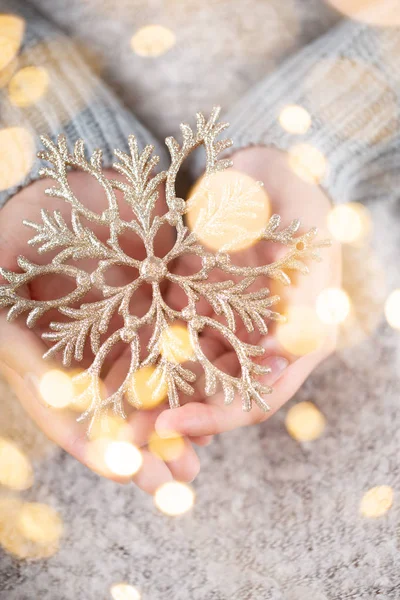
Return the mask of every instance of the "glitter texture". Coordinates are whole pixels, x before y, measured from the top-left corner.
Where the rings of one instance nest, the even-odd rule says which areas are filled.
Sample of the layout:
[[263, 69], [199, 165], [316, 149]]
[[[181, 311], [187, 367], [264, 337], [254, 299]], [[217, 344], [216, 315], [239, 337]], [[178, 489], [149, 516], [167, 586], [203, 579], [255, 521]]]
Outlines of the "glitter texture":
[[[159, 343], [163, 333], [171, 324], [184, 323], [188, 330], [193, 353], [191, 360], [199, 362], [205, 372], [205, 395], [213, 395], [220, 386], [228, 405], [239, 395], [244, 411], [250, 411], [254, 401], [264, 412], [270, 409], [263, 396], [273, 391], [259, 379], [269, 372], [268, 368], [254, 361], [264, 353], [263, 347], [243, 342], [236, 333], [236, 319], [240, 318], [249, 333], [256, 329], [267, 335], [266, 321], [281, 319], [272, 309], [280, 297], [270, 296], [269, 289], [248, 290], [258, 277], [265, 276], [288, 285], [291, 281], [286, 271], [291, 270], [307, 273], [306, 259], [320, 260], [319, 248], [329, 245], [329, 241], [316, 241], [316, 228], [296, 237], [300, 224], [296, 219], [286, 228], [280, 229], [280, 216], [273, 215], [258, 238], [287, 246], [287, 252], [275, 262], [259, 266], [234, 265], [228, 253], [222, 249], [215, 253], [203, 246], [185, 224], [186, 202], [176, 196], [175, 181], [183, 162], [194, 149], [203, 145], [206, 153], [206, 176], [231, 167], [231, 160], [217, 158], [221, 152], [233, 144], [230, 139], [216, 140], [229, 124], [218, 122], [219, 108], [214, 108], [208, 120], [199, 112], [195, 131], [187, 124], [181, 124], [182, 144], [170, 137], [165, 140], [171, 156], [170, 168], [152, 177], [152, 172], [159, 160], [153, 153], [153, 146], [146, 146], [140, 154], [134, 135], [128, 137], [130, 154], [115, 150], [117, 161], [112, 167], [126, 177], [124, 181], [105, 178], [101, 150], [96, 150], [88, 160], [85, 155], [83, 139], [76, 142], [73, 153], [69, 152], [65, 136], [60, 134], [56, 144], [47, 137], [41, 137], [45, 150], [38, 156], [52, 164], [52, 168], [42, 168], [41, 174], [54, 180], [56, 185], [46, 190], [47, 195], [62, 199], [71, 205], [71, 226], [67, 224], [59, 211], [41, 210], [41, 224], [23, 221], [36, 232], [29, 243], [38, 247], [39, 254], [57, 250], [55, 258], [47, 265], [35, 264], [22, 257], [18, 257], [19, 273], [0, 268], [0, 273], [8, 283], [0, 286], [0, 308], [9, 307], [8, 320], [27, 312], [27, 324], [31, 329], [48, 310], [55, 309], [68, 318], [68, 322], [52, 322], [43, 337], [53, 343], [45, 358], [61, 351], [64, 367], [81, 360], [88, 337], [94, 358], [90, 367], [79, 376], [90, 381], [83, 393], [90, 396], [90, 406], [79, 419], [92, 423], [111, 407], [118, 416], [125, 417], [123, 402], [125, 395], [129, 393], [134, 375], [141, 367], [154, 366], [162, 384], [167, 386], [170, 407], [179, 407], [181, 393], [193, 395], [196, 376], [190, 369], [162, 353]], [[199, 339], [205, 326], [213, 328], [234, 348], [241, 368], [239, 376], [232, 376], [222, 371], [209, 360], [203, 351]], [[61, 298], [43, 301], [26, 298], [18, 295], [18, 288], [47, 273], [72, 277], [76, 282], [76, 289]], [[104, 361], [115, 345], [124, 342], [130, 349], [130, 366], [119, 389], [105, 396], [101, 394], [100, 377]], [[101, 215], [89, 210], [71, 189], [68, 179], [68, 168], [80, 170], [94, 177], [105, 193], [109, 207]], [[112, 287], [105, 283], [106, 270], [114, 266], [128, 266], [138, 269], [139, 276], [124, 287]], [[176, 284], [185, 292], [188, 303], [181, 311], [173, 310], [164, 300], [159, 285], [164, 279]], [[130, 314], [129, 305], [134, 294], [144, 281], [152, 286], [152, 303], [145, 315], [138, 317]], [[154, 255], [154, 239], [161, 227], [167, 223], [177, 229], [173, 248], [162, 259]], [[201, 266], [195, 274], [184, 276], [168, 271], [170, 261], [186, 254], [197, 255], [201, 260]], [[120, 236], [128, 232], [140, 237], [146, 252], [146, 259], [138, 260], [127, 255], [120, 246]], [[82, 223], [83, 218], [90, 223], [107, 226], [110, 235], [106, 243], [101, 242], [90, 228]], [[160, 184], [165, 184], [167, 211], [161, 216], [154, 214]], [[128, 221], [121, 219], [116, 190], [122, 192], [124, 201], [130, 205], [134, 218]], [[150, 324], [152, 331], [144, 359], [140, 358], [140, 330]], [[73, 306], [92, 289], [100, 290], [103, 297], [100, 301]], [[203, 297], [213, 308], [215, 316], [198, 315], [196, 304]], [[211, 282], [209, 275], [214, 268], [236, 280]], [[92, 273], [85, 272], [78, 263], [87, 258], [96, 259], [97, 266]], [[123, 318], [123, 326], [109, 334], [110, 320], [117, 312]]]

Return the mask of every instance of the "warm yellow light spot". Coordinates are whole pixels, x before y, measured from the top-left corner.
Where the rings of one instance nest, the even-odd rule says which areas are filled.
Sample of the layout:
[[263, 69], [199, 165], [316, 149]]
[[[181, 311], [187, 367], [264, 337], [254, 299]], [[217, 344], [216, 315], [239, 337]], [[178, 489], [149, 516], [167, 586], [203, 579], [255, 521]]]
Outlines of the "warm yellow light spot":
[[139, 449], [131, 443], [124, 441], [113, 441], [108, 444], [105, 450], [105, 454], [104, 458], [106, 466], [115, 474], [121, 476], [131, 476], [138, 472], [138, 471], [142, 465], [143, 459], [142, 455]]
[[168, 437], [161, 437], [155, 432], [153, 432], [148, 443], [149, 450], [156, 456], [165, 461], [172, 461], [178, 459], [183, 454], [185, 447], [185, 443], [183, 437], [173, 431]]
[[15, 58], [11, 60], [11, 61], [4, 69], [0, 70], [0, 89], [3, 88], [8, 85], [9, 82], [12, 77], [16, 71], [18, 67], [18, 63], [19, 63], [18, 57]]
[[332, 236], [338, 241], [342, 243], [356, 244], [361, 242], [367, 237], [371, 230], [372, 224], [371, 218], [368, 210], [362, 205], [358, 203], [350, 203], [339, 205], [333, 208], [328, 215], [327, 220], [327, 226]]
[[324, 416], [314, 404], [310, 402], [301, 402], [290, 408], [286, 416], [285, 423], [288, 432], [295, 440], [304, 442], [314, 440], [320, 437], [325, 429], [326, 421]]
[[57, 512], [51, 507], [45, 504], [37, 503], [25, 503], [21, 509], [17, 521], [17, 527], [21, 534], [27, 539], [42, 545], [47, 544], [53, 544], [59, 540], [63, 532], [63, 523], [61, 518]]
[[296, 105], [289, 105], [282, 109], [279, 118], [280, 125], [288, 132], [294, 134], [303, 134], [307, 132], [311, 125], [311, 117], [307, 110], [300, 106]]
[[400, 330], [400, 289], [396, 289], [389, 295], [386, 301], [385, 306], [385, 314], [388, 324], [395, 329]]
[[[53, 533], [46, 536], [42, 531], [46, 531], [47, 523], [45, 525], [45, 530], [38, 528], [38, 521], [34, 519], [33, 522], [28, 518], [24, 519], [23, 515], [30, 514], [29, 504], [24, 504], [20, 499], [13, 497], [4, 497], [0, 499], [0, 544], [5, 551], [20, 559], [38, 560], [50, 557], [56, 553], [59, 547], [58, 543], [59, 539], [56, 539], [55, 530], [61, 534], [62, 530], [62, 523], [60, 528], [59, 524], [53, 529]], [[32, 536], [43, 540], [48, 537], [49, 541], [40, 542], [31, 540]], [[55, 520], [51, 522], [55, 525]], [[22, 532], [20, 528], [21, 523]]]
[[253, 245], [260, 237], [267, 224], [271, 212], [269, 198], [261, 184], [249, 176], [232, 169], [201, 177], [191, 190], [188, 200], [187, 222], [190, 229], [194, 231], [203, 244], [215, 251], [234, 252], [245, 249]]
[[121, 584], [116, 584], [112, 586], [110, 592], [111, 592], [111, 596], [113, 600], [140, 600], [141, 596], [138, 590], [134, 587], [126, 583], [119, 583]]
[[22, 108], [29, 106], [37, 102], [46, 94], [49, 84], [49, 76], [47, 72], [43, 67], [29, 66], [18, 71], [11, 80], [8, 87], [9, 97], [11, 103]]
[[151, 409], [157, 406], [165, 400], [168, 390], [167, 383], [165, 379], [163, 371], [160, 367], [147, 366], [139, 369], [132, 377], [132, 382], [127, 394], [127, 398], [130, 404], [141, 409]]
[[379, 517], [385, 514], [391, 507], [393, 503], [393, 497], [394, 495], [393, 490], [390, 486], [382, 485], [381, 486], [377, 486], [370, 489], [364, 494], [360, 504], [360, 512], [364, 517], [373, 518]]
[[350, 311], [350, 301], [348, 295], [343, 289], [337, 288], [327, 288], [318, 295], [316, 302], [316, 311], [319, 318], [322, 322], [329, 325], [342, 323], [346, 318]]
[[161, 25], [149, 25], [141, 28], [135, 33], [131, 39], [131, 47], [134, 52], [140, 56], [147, 57], [157, 57], [163, 55], [175, 45], [176, 41], [176, 36], [170, 29]]
[[377, 26], [396, 26], [400, 25], [400, 12], [395, 2], [380, 2], [376, 0], [324, 0], [343, 15], [364, 22]]
[[189, 360], [193, 357], [193, 350], [190, 339], [190, 335], [187, 327], [183, 325], [175, 324], [164, 329], [160, 337], [160, 351], [164, 359], [174, 363], [182, 363]]
[[279, 324], [277, 328], [277, 337], [279, 342], [286, 351], [298, 356], [302, 356], [314, 351], [321, 347], [325, 341], [327, 331], [326, 326], [320, 321], [315, 310], [307, 306], [291, 306], [286, 313], [286, 322]]
[[291, 147], [288, 152], [288, 159], [289, 165], [296, 175], [308, 183], [314, 184], [318, 184], [326, 174], [327, 170], [327, 162], [325, 157], [320, 150], [309, 144], [301, 143]]
[[92, 440], [100, 439], [117, 440], [123, 441], [127, 433], [127, 422], [121, 417], [108, 412], [103, 415], [94, 421], [89, 432], [89, 438]]
[[0, 17], [0, 70], [4, 69], [16, 55], [20, 47], [24, 33], [25, 23], [23, 19], [15, 15], [3, 14]]
[[46, 404], [54, 408], [61, 409], [68, 407], [71, 403], [74, 397], [74, 387], [71, 378], [69, 375], [60, 370], [55, 369], [44, 374], [40, 382], [39, 389], [42, 397]]
[[4, 438], [0, 438], [0, 484], [5, 486], [14, 490], [25, 490], [32, 486], [33, 482], [33, 472], [31, 464], [27, 457], [22, 452], [14, 443]]
[[157, 508], [162, 512], [170, 516], [176, 516], [186, 512], [194, 505], [194, 493], [191, 487], [186, 484], [176, 481], [172, 481], [161, 485], [157, 490], [154, 498]]
[[[93, 400], [93, 396], [90, 389], [91, 379], [87, 373], [81, 369], [75, 369], [70, 374], [73, 386], [73, 399], [69, 407], [70, 409], [79, 413], [85, 412], [90, 406]], [[100, 394], [102, 398], [106, 398], [106, 390], [104, 382], [100, 379], [98, 379], [98, 383], [100, 390]], [[97, 420], [95, 429], [99, 426]]]
[[35, 145], [32, 136], [29, 131], [21, 127], [12, 127], [0, 130], [0, 191], [13, 187], [19, 184], [30, 171], [34, 161]]

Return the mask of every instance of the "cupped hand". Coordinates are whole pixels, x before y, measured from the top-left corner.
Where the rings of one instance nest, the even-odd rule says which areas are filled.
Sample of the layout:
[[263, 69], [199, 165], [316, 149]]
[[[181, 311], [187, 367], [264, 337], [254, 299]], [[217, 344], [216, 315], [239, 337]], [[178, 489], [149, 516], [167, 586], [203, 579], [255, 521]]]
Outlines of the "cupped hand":
[[[27, 328], [23, 316], [11, 322], [6, 319], [7, 310], [2, 309], [0, 313], [0, 370], [17, 394], [26, 411], [49, 438], [90, 468], [97, 470], [89, 449], [90, 440], [86, 436], [86, 424], [77, 424], [76, 413], [57, 410], [46, 405], [40, 394], [39, 385], [42, 376], [52, 368], [57, 368], [56, 362], [43, 361], [42, 356], [48, 349], [41, 336], [52, 320], [60, 321], [60, 315], [55, 311], [50, 311], [41, 318], [33, 330]], [[44, 179], [35, 182], [15, 195], [0, 212], [0, 264], [4, 269], [20, 271], [16, 259], [20, 255], [37, 264], [48, 264], [55, 254], [50, 252], [40, 255], [28, 242], [32, 237], [32, 230], [22, 224], [23, 219], [41, 223], [40, 209], [45, 208], [49, 211], [59, 210], [68, 224], [70, 220], [70, 207], [60, 199], [45, 196], [44, 190], [52, 185], [52, 181]], [[192, 443], [203, 445], [209, 443], [209, 438], [202, 436], [186, 438], [183, 452], [174, 460], [165, 462], [149, 451], [147, 445], [161, 408], [137, 411], [128, 406], [128, 425], [123, 437], [142, 449], [143, 465], [133, 479], [143, 490], [152, 493], [162, 484], [170, 480], [190, 481], [198, 474], [199, 462]], [[64, 296], [74, 287], [71, 280], [57, 275], [48, 275], [36, 278], [25, 288], [19, 289], [19, 294], [35, 300], [48, 300]], [[70, 185], [78, 197], [82, 198], [89, 208], [99, 213], [107, 207], [95, 180], [83, 173], [74, 171], [69, 174]], [[108, 355], [103, 373], [106, 386], [111, 386], [126, 361], [125, 352], [120, 349]], [[127, 284], [133, 276], [132, 270], [116, 267], [109, 274], [109, 284], [116, 286]], [[135, 310], [139, 313], [144, 313], [149, 303], [150, 287], [142, 286], [135, 294]], [[144, 251], [138, 238], [126, 240], [131, 254], [137, 258], [144, 258]], [[158, 238], [158, 251], [163, 253], [163, 246], [171, 247], [172, 228]], [[128, 206], [120, 202], [121, 218], [131, 218]], [[85, 301], [94, 301], [101, 299], [100, 292], [92, 291]], [[95, 232], [102, 241], [107, 241], [108, 231], [99, 229]], [[124, 483], [131, 479], [107, 474], [112, 479]], [[85, 355], [80, 367], [89, 367], [91, 358]], [[105, 176], [115, 178], [117, 173], [109, 171]], [[88, 259], [86, 266], [89, 271], [93, 267]], [[162, 211], [163, 195], [161, 190], [160, 207]], [[118, 325], [111, 323], [110, 330], [115, 329]], [[80, 261], [80, 266], [85, 269], [85, 261]], [[0, 284], [8, 282], [0, 278]]]
[[[222, 391], [206, 399], [199, 389], [195, 402], [189, 402], [178, 408], [164, 410], [158, 417], [155, 424], [159, 436], [171, 430], [187, 436], [209, 436], [266, 420], [291, 398], [310, 374], [335, 348], [336, 331], [333, 325], [323, 327], [323, 338], [315, 349], [304, 355], [292, 354], [293, 348], [282, 345], [276, 326], [272, 326], [266, 336], [254, 333], [250, 334], [242, 327], [239, 333], [244, 341], [263, 346], [265, 351], [262, 363], [270, 368], [270, 373], [264, 376], [264, 382], [274, 388], [272, 394], [266, 398], [271, 409], [268, 413], [255, 406], [248, 412], [243, 411], [240, 399], [236, 398], [232, 405], [225, 406]], [[272, 148], [256, 147], [237, 152], [233, 157], [233, 168], [246, 174], [263, 183], [271, 203], [271, 213], [278, 213], [282, 218], [282, 227], [287, 226], [294, 219], [300, 219], [302, 224], [301, 233], [317, 226], [320, 239], [329, 238], [326, 219], [331, 207], [329, 200], [320, 187], [306, 182], [293, 172], [284, 153]], [[296, 274], [292, 279], [292, 285], [287, 287], [279, 283], [268, 281], [268, 288], [281, 297], [277, 310], [285, 313], [290, 312], [291, 307], [307, 307], [314, 312], [317, 297], [323, 289], [340, 286], [341, 276], [341, 258], [339, 245], [333, 242], [331, 246], [322, 250], [322, 262], [313, 262], [308, 264], [310, 272], [307, 276]], [[236, 357], [230, 346], [221, 340], [209, 340], [207, 357], [221, 369], [234, 375], [238, 368]], [[262, 244], [257, 244], [231, 258], [245, 265], [258, 265], [276, 260], [283, 249], [275, 244], [267, 248]], [[190, 270], [190, 263], [185, 267]]]

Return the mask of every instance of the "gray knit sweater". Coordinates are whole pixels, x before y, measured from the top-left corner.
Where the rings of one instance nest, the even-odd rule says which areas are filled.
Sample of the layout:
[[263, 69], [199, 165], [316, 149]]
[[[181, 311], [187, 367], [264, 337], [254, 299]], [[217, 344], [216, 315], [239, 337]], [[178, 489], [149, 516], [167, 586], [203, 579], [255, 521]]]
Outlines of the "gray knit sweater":
[[[390, 25], [366, 25], [367, 19], [341, 20], [341, 15], [321, 0], [176, 0], [172, 1], [108, 0], [0, 0], [0, 12], [19, 14], [27, 21], [18, 66], [43, 65], [51, 75], [48, 92], [38, 103], [22, 108], [10, 103], [7, 86], [0, 89], [0, 129], [23, 125], [37, 142], [39, 133], [66, 133], [70, 142], [82, 136], [90, 149], [102, 147], [109, 165], [113, 147], [124, 149], [128, 133], [135, 133], [141, 143], [152, 141], [165, 162], [162, 137], [177, 134], [179, 123], [222, 103], [236, 148], [265, 143], [285, 150], [297, 142], [310, 144], [323, 152], [329, 166], [321, 183], [335, 202], [360, 201], [368, 205], [375, 223], [373, 263], [365, 249], [352, 250], [352, 259], [345, 271], [345, 284], [360, 301], [358, 321], [361, 343], [333, 355], [308, 380], [294, 400], [312, 400], [326, 416], [328, 427], [320, 440], [301, 444], [290, 438], [283, 424], [286, 408], [265, 424], [218, 437], [211, 447], [201, 451], [202, 471], [195, 485], [197, 499], [194, 511], [174, 521], [153, 510], [152, 500], [135, 488], [122, 487], [98, 478], [61, 451], [44, 454], [45, 442], [27, 420], [9, 390], [1, 387], [0, 434], [18, 438], [36, 460], [36, 483], [28, 497], [56, 505], [66, 522], [66, 533], [59, 553], [47, 562], [19, 564], [0, 550], [0, 598], [6, 600], [95, 600], [108, 597], [110, 584], [126, 580], [141, 589], [143, 600], [313, 600], [400, 599], [398, 493], [400, 489], [398, 406], [400, 354], [399, 334], [380, 322], [381, 304], [387, 290], [400, 286], [399, 257], [400, 31], [394, 24], [400, 12], [398, 0], [378, 1], [371, 19]], [[157, 59], [137, 55], [129, 47], [132, 33], [151, 22], [168, 26], [176, 35], [176, 45]], [[385, 516], [371, 521], [359, 516], [359, 500], [371, 486], [386, 484], [395, 489], [395, 503]], [[283, 107], [298, 103], [310, 113], [313, 124], [304, 135], [287, 134], [278, 120]], [[38, 176], [36, 163], [28, 176], [13, 188], [0, 191], [0, 204]], [[386, 287], [382, 284], [380, 265], [384, 265]], [[202, 167], [195, 164], [193, 178]]]

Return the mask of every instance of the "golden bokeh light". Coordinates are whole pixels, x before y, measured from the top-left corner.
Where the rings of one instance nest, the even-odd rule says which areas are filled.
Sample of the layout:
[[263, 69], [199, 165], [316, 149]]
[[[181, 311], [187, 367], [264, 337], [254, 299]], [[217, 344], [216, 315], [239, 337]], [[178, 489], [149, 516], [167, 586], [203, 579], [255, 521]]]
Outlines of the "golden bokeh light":
[[7, 14], [0, 14], [0, 70], [3, 70], [15, 57], [21, 45], [25, 28], [25, 23], [23, 19], [15, 15]]
[[[34, 560], [39, 560], [53, 556], [59, 549], [59, 543], [58, 534], [56, 540], [55, 529], [60, 536], [62, 532], [62, 524], [58, 524], [53, 531], [48, 537], [53, 541], [44, 541], [43, 543], [29, 539], [36, 536], [39, 540], [47, 537], [45, 533], [38, 533], [40, 529], [37, 522], [33, 520], [33, 529], [29, 528], [32, 522], [28, 517], [25, 521], [26, 530], [24, 530], [24, 525], [22, 525], [22, 532], [19, 526], [21, 522], [21, 517], [24, 513], [29, 515], [29, 511], [28, 507], [33, 505], [26, 505], [20, 498], [12, 497], [2, 497], [0, 500], [0, 544], [4, 550], [19, 559]], [[44, 529], [46, 530], [47, 524], [45, 522]], [[49, 531], [53, 528], [51, 525]]]
[[155, 24], [145, 26], [139, 29], [131, 38], [131, 47], [134, 52], [140, 56], [145, 57], [157, 57], [163, 55], [175, 45], [176, 41], [176, 36], [170, 29], [164, 26]]
[[154, 497], [155, 504], [160, 511], [169, 516], [178, 516], [190, 510], [193, 506], [195, 497], [193, 489], [189, 485], [176, 481], [172, 481], [161, 485], [157, 490]]
[[167, 461], [173, 461], [178, 459], [183, 454], [185, 447], [184, 438], [177, 433], [171, 432], [168, 437], [165, 436], [161, 437], [155, 432], [153, 432], [149, 439], [148, 446], [149, 450], [156, 456], [162, 460]]
[[327, 288], [318, 295], [316, 302], [316, 311], [319, 318], [323, 323], [330, 325], [342, 323], [346, 319], [349, 314], [351, 306], [349, 297], [343, 289], [337, 288]]
[[279, 116], [279, 122], [282, 128], [289, 133], [301, 135], [306, 133], [309, 129], [311, 125], [311, 116], [305, 108], [297, 105], [289, 105], [283, 108]]
[[4, 69], [0, 70], [0, 89], [1, 89], [7, 86], [10, 80], [16, 71], [18, 67], [19, 62], [18, 57], [15, 57]]
[[326, 3], [330, 5], [338, 11], [344, 16], [377, 26], [387, 26], [391, 27], [400, 25], [400, 13], [398, 5], [393, 2], [382, 2], [375, 0], [325, 0]]
[[188, 329], [185, 325], [175, 324], [164, 329], [160, 337], [160, 351], [163, 358], [169, 362], [178, 363], [182, 363], [189, 360], [193, 357], [193, 350]]
[[304, 401], [297, 404], [290, 408], [286, 416], [285, 423], [287, 430], [291, 437], [298, 441], [304, 442], [316, 440], [322, 435], [326, 425], [326, 421], [324, 416], [318, 408], [311, 402]]
[[11, 127], [0, 130], [0, 192], [18, 185], [25, 178], [31, 169], [35, 158], [35, 144], [31, 133], [26, 129], [22, 127]]
[[32, 466], [29, 460], [21, 450], [11, 441], [0, 437], [0, 484], [14, 490], [20, 491], [25, 490], [32, 486], [34, 478]]
[[26, 503], [21, 507], [16, 524], [18, 529], [25, 539], [35, 542], [42, 545], [53, 544], [58, 543], [63, 533], [63, 523], [61, 518], [57, 512], [51, 507], [45, 504], [39, 503]]
[[300, 143], [292, 146], [288, 152], [288, 161], [289, 165], [295, 174], [308, 183], [314, 184], [318, 184], [326, 174], [328, 168], [326, 159], [322, 152], [310, 144], [304, 143]]
[[[74, 369], [70, 374], [73, 386], [73, 398], [69, 408], [75, 412], [82, 413], [86, 411], [91, 405], [93, 398], [91, 393], [89, 387], [92, 382], [91, 377], [82, 369]], [[100, 394], [102, 398], [106, 398], [106, 388], [103, 380], [99, 379], [98, 383], [100, 390]]]
[[148, 410], [154, 408], [160, 404], [166, 399], [168, 390], [167, 383], [165, 379], [163, 371], [160, 367], [146, 366], [141, 368], [133, 374], [131, 384], [127, 393], [127, 398], [130, 404], [138, 408]]
[[372, 221], [368, 209], [361, 204], [357, 203], [349, 203], [336, 206], [329, 212], [327, 219], [327, 226], [332, 236], [338, 241], [342, 243], [353, 244], [361, 244], [369, 235], [372, 228]]
[[400, 330], [400, 289], [395, 289], [397, 290], [392, 291], [388, 297], [385, 304], [385, 316], [388, 323], [391, 327], [395, 329]]
[[369, 489], [364, 495], [360, 503], [360, 512], [364, 517], [371, 518], [376, 518], [384, 515], [392, 506], [394, 494], [393, 489], [387, 485], [381, 485]]
[[316, 350], [322, 346], [326, 340], [327, 326], [321, 322], [317, 315], [316, 310], [308, 306], [302, 305], [289, 307], [286, 314], [286, 322], [277, 324], [277, 338], [282, 347], [288, 352], [296, 356], [302, 356], [310, 353]]
[[21, 69], [14, 75], [9, 84], [8, 89], [10, 102], [16, 106], [23, 108], [36, 103], [46, 94], [49, 84], [49, 75], [44, 67], [29, 66]]
[[113, 600], [141, 600], [141, 595], [139, 591], [134, 587], [126, 583], [119, 583], [112, 586], [110, 590], [111, 596]]
[[88, 434], [91, 440], [102, 439], [125, 441], [124, 440], [127, 434], [127, 422], [121, 417], [109, 411], [94, 421]]
[[261, 184], [251, 177], [241, 172], [230, 169], [201, 177], [191, 190], [187, 203], [187, 220], [189, 228], [194, 231], [201, 242], [214, 251], [235, 252], [245, 249], [253, 245], [259, 239], [267, 224], [271, 211], [269, 198]]
[[131, 476], [138, 472], [142, 465], [143, 461], [142, 453], [140, 451], [137, 447], [130, 443], [125, 441], [110, 441], [105, 449], [104, 462], [111, 472], [119, 476], [126, 477]]
[[49, 371], [43, 375], [40, 381], [39, 388], [40, 393], [44, 401], [47, 405], [57, 409], [64, 409], [70, 405], [74, 398], [74, 388], [71, 377], [66, 373], [57, 369]]

